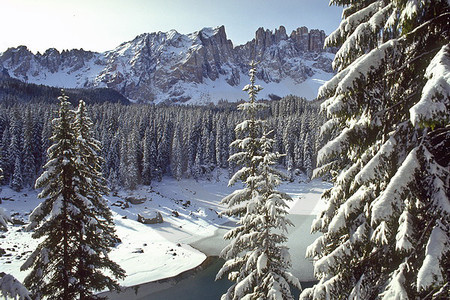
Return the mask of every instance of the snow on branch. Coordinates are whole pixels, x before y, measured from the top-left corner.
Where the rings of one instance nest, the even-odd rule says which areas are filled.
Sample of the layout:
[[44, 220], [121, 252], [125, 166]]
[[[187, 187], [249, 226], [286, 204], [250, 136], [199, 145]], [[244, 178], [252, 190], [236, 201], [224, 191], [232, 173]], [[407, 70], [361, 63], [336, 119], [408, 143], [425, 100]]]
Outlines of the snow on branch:
[[322, 235], [321, 235], [310, 245], [307, 247], [306, 252], [306, 257], [309, 258], [313, 258], [321, 253], [322, 251], [323, 245], [324, 247], [325, 237]]
[[351, 32], [362, 22], [367, 19], [382, 7], [382, 1], [376, 1], [365, 8], [358, 11], [349, 16], [341, 21], [339, 28], [330, 34], [325, 40], [325, 45], [331, 46], [336, 44], [340, 39], [345, 38], [347, 32]]
[[335, 139], [331, 140], [323, 147], [318, 151], [317, 164], [320, 165], [326, 162], [327, 159], [344, 151], [344, 145], [348, 145], [348, 132], [351, 130], [348, 128], [344, 128], [340, 134]]
[[329, 254], [317, 260], [314, 266], [314, 273], [316, 277], [320, 278], [320, 273], [324, 274], [328, 273], [339, 264], [345, 261], [343, 258], [351, 254], [351, 241], [347, 240], [340, 245]]
[[405, 209], [399, 218], [399, 225], [396, 237], [396, 249], [400, 251], [408, 251], [413, 249], [414, 248], [411, 242], [413, 238], [414, 230], [413, 226], [412, 225], [412, 216], [407, 209]]
[[388, 5], [383, 8], [383, 1], [377, 1], [372, 4], [368, 7], [374, 15], [368, 20], [370, 21], [359, 24], [350, 36], [346, 38], [345, 42], [342, 45], [337, 53], [333, 62], [333, 68], [335, 69], [339, 66], [341, 67], [346, 65], [345, 62], [348, 61], [351, 53], [357, 51], [364, 54], [367, 43], [361, 42], [368, 36], [370, 36], [377, 31], [381, 27], [381, 23], [384, 22], [392, 8], [392, 4]]
[[386, 288], [384, 292], [380, 295], [383, 300], [396, 299], [409, 299], [409, 298], [404, 286], [405, 282], [405, 277], [404, 273], [407, 272], [407, 266], [405, 262], [402, 262], [399, 266], [392, 274], [390, 278], [389, 283]]
[[417, 148], [416, 148], [410, 152], [391, 180], [386, 188], [372, 204], [372, 219], [374, 222], [388, 219], [393, 213], [393, 209], [401, 210], [404, 204], [401, 197], [403, 192], [407, 189], [409, 184], [414, 180], [414, 176], [420, 165], [417, 158]]
[[9, 297], [10, 297], [16, 300], [18, 299], [21, 300], [31, 300], [31, 297], [29, 291], [13, 276], [9, 274], [5, 274], [1, 279], [0, 277], [0, 290], [1, 294], [5, 297], [5, 300]]
[[411, 19], [418, 15], [419, 10], [418, 5], [419, 0], [408, 0], [405, 7], [402, 11], [401, 15], [400, 16], [400, 20], [402, 23], [406, 21], [407, 19]]
[[[318, 97], [324, 97], [328, 96], [334, 92], [335, 96], [349, 92], [354, 88], [355, 81], [360, 78], [366, 78], [380, 67], [384, 67], [384, 63], [388, 54], [388, 52], [396, 48], [399, 42], [397, 39], [392, 39], [376, 47], [368, 53], [358, 58], [346, 68], [335, 75], [332, 79], [328, 81], [320, 88]], [[342, 101], [342, 99], [336, 97], [334, 101]]]
[[362, 208], [364, 203], [370, 201], [366, 201], [373, 196], [373, 191], [374, 187], [361, 186], [353, 195], [349, 197], [345, 203], [341, 206], [342, 210], [342, 213], [346, 216], [344, 217], [349, 217], [350, 215], [351, 214], [361, 209]]
[[430, 63], [426, 70], [425, 77], [428, 79], [422, 91], [421, 100], [410, 109], [410, 118], [414, 126], [421, 125], [449, 124], [450, 116], [449, 112], [450, 106], [450, 45], [447, 44], [443, 46]]
[[431, 286], [436, 283], [443, 284], [444, 277], [442, 272], [445, 271], [441, 269], [441, 260], [450, 250], [450, 239], [449, 232], [445, 232], [442, 228], [443, 227], [442, 223], [438, 220], [436, 225], [433, 229], [429, 238], [426, 248], [425, 254], [425, 258], [423, 264], [419, 270], [417, 277], [417, 287], [418, 291], [425, 289]]
[[384, 221], [382, 221], [375, 229], [373, 232], [371, 239], [375, 242], [383, 245], [387, 245], [389, 244], [388, 239], [391, 233], [390, 232], [387, 223]]
[[380, 168], [380, 164], [383, 156], [387, 158], [391, 156], [395, 151], [395, 147], [397, 143], [394, 137], [392, 135], [380, 148], [379, 150], [365, 166], [361, 170], [355, 177], [355, 182], [359, 184], [363, 184], [375, 179], [379, 176], [381, 172]]

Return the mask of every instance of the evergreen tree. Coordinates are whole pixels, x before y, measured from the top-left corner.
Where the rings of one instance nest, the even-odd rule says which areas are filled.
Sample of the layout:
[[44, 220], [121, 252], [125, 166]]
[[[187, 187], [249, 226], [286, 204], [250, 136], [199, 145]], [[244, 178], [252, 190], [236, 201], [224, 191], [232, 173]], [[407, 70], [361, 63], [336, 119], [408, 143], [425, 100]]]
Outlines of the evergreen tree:
[[18, 192], [22, 190], [23, 186], [22, 167], [22, 163], [20, 157], [17, 157], [14, 165], [14, 169], [10, 185], [10, 187], [14, 190]]
[[24, 121], [23, 148], [23, 165], [22, 170], [23, 178], [23, 182], [25, 186], [30, 186], [35, 179], [36, 163], [33, 151], [33, 120], [29, 111], [25, 115], [26, 117]]
[[[42, 119], [41, 112], [38, 112], [33, 115], [33, 110], [31, 110], [33, 117], [33, 121], [31, 137], [31, 150], [33, 154], [34, 162], [34, 167], [33, 178], [29, 184], [32, 186], [34, 182], [37, 175], [40, 175], [42, 166], [43, 166], [42, 153], [48, 148], [43, 148], [42, 142], [42, 138], [44, 122]], [[39, 115], [36, 114], [39, 113]]]
[[54, 143], [48, 150], [48, 161], [45, 167], [46, 171], [36, 180], [36, 188], [43, 188], [38, 197], [46, 199], [30, 214], [30, 228], [36, 228], [32, 238], [44, 238], [24, 264], [22, 270], [33, 268], [24, 282], [37, 300], [46, 297], [50, 299], [95, 299], [91, 292], [106, 288], [118, 288], [117, 283], [102, 274], [104, 269], [110, 270], [115, 277], [123, 277], [123, 271], [108, 259], [107, 254], [114, 243], [118, 241], [113, 232], [111, 216], [101, 196], [105, 191], [103, 179], [99, 173], [99, 159], [95, 154], [99, 145], [91, 138], [89, 129], [90, 123], [83, 115], [83, 108], [81, 104], [74, 123], [74, 112], [70, 110], [67, 96], [63, 94], [60, 98], [59, 117], [53, 120], [54, 128], [52, 139]]
[[125, 186], [127, 189], [134, 190], [140, 182], [139, 159], [139, 135], [137, 126], [133, 128], [129, 135], [127, 140], [126, 147], [123, 154], [120, 154], [125, 156], [124, 179]]
[[21, 189], [23, 184], [22, 177], [22, 170], [21, 166], [22, 156], [22, 140], [23, 142], [22, 133], [22, 128], [19, 115], [18, 117], [18, 111], [14, 111], [14, 114], [12, 124], [10, 128], [10, 134], [11, 138], [10, 143], [8, 150], [8, 162], [10, 170], [10, 186], [17, 191]]
[[157, 166], [157, 160], [158, 152], [156, 142], [156, 138], [154, 133], [153, 131], [151, 138], [150, 148], [149, 152], [150, 172], [150, 180], [157, 178], [158, 171]]
[[182, 156], [183, 148], [183, 143], [181, 130], [179, 127], [175, 132], [173, 138], [174, 139], [173, 144], [171, 157], [172, 157], [171, 161], [172, 175], [175, 179], [179, 180], [182, 178], [183, 174], [183, 164], [184, 160]]
[[222, 299], [292, 299], [289, 283], [300, 288], [299, 281], [287, 271], [291, 265], [288, 249], [284, 244], [287, 239], [285, 235], [288, 226], [293, 224], [286, 219], [287, 209], [286, 201], [292, 200], [287, 194], [276, 191], [275, 187], [280, 181], [280, 173], [271, 167], [281, 155], [271, 152], [274, 140], [268, 137], [271, 133], [266, 131], [264, 121], [258, 118], [258, 114], [266, 105], [256, 101], [256, 97], [261, 87], [255, 84], [255, 65], [252, 61], [250, 72], [250, 79], [251, 83], [243, 89], [249, 93], [250, 102], [239, 105], [239, 109], [248, 114], [248, 119], [237, 125], [235, 130], [238, 137], [232, 144], [240, 150], [229, 158], [242, 167], [229, 181], [230, 186], [239, 180], [245, 184], [245, 188], [236, 191], [223, 199], [222, 203], [229, 207], [222, 214], [239, 217], [238, 226], [230, 231], [225, 235], [225, 239], [233, 239], [229, 245], [222, 251], [221, 256], [227, 260], [217, 275], [218, 279], [227, 274], [229, 279], [235, 282], [222, 297]]
[[9, 161], [8, 157], [10, 141], [10, 133], [9, 135], [10, 130], [7, 126], [3, 132], [0, 153], [0, 167], [2, 170], [2, 174], [1, 181], [5, 183], [9, 183], [9, 178], [11, 174], [12, 170], [12, 166]]
[[43, 153], [42, 151], [42, 156], [40, 160], [41, 162], [45, 162], [48, 161], [48, 153], [47, 148], [48, 150], [51, 145], [52, 130], [52, 124], [53, 116], [50, 112], [46, 112], [44, 116], [43, 128], [42, 129], [41, 142]]
[[192, 168], [192, 174], [194, 178], [194, 179], [199, 180], [203, 173], [203, 146], [202, 139], [199, 139], [199, 141], [197, 145], [197, 149], [195, 159], [194, 164]]
[[302, 139], [298, 138], [295, 143], [294, 148], [294, 154], [295, 164], [298, 169], [303, 169], [304, 167], [304, 160], [303, 162], [304, 157], [303, 153], [304, 143]]
[[304, 155], [303, 159], [303, 163], [305, 171], [305, 173], [308, 179], [310, 179], [312, 175], [313, 167], [313, 162], [312, 158], [313, 152], [313, 147], [311, 137], [309, 132], [305, 134], [304, 143], [303, 155]]
[[143, 144], [142, 149], [143, 147], [142, 169], [142, 175], [141, 173], [142, 183], [145, 185], [150, 185], [152, 178], [152, 174], [154, 167], [153, 168], [154, 162], [151, 157], [152, 153], [152, 144], [153, 140], [150, 131], [151, 133], [151, 129], [149, 126], [145, 131], [144, 135]]
[[292, 122], [288, 121], [285, 128], [284, 129], [283, 137], [283, 141], [285, 152], [285, 160], [286, 164], [285, 165], [289, 174], [291, 180], [293, 177], [295, 165], [294, 167], [294, 143], [295, 139], [293, 137], [293, 131]]
[[112, 137], [111, 141], [108, 153], [107, 152], [106, 167], [109, 172], [108, 178], [108, 182], [110, 190], [114, 192], [116, 191], [120, 185], [119, 175], [120, 163], [121, 162], [120, 157], [120, 144], [121, 146], [120, 140], [119, 133], [117, 133]]
[[330, 170], [334, 175], [334, 187], [323, 195], [329, 205], [313, 222], [312, 230], [324, 233], [308, 249], [308, 256], [315, 258], [315, 274], [320, 281], [316, 286], [303, 292], [301, 299], [328, 299], [332, 298], [365, 299], [448, 299], [450, 295], [450, 201], [449, 173], [450, 119], [450, 9], [448, 1], [336, 1], [331, 3], [346, 6], [340, 27], [327, 38], [326, 44], [340, 47], [333, 62], [338, 74], [321, 88], [319, 95], [328, 98], [322, 106], [331, 119], [322, 127], [325, 133], [336, 128], [341, 132], [319, 151], [318, 163], [323, 166], [315, 173], [320, 174]]
[[76, 194], [79, 201], [77, 205], [80, 211], [78, 222], [78, 256], [77, 277], [79, 281], [77, 287], [80, 299], [94, 299], [93, 291], [100, 291], [105, 288], [118, 289], [118, 283], [103, 273], [106, 268], [115, 278], [124, 278], [124, 271], [117, 264], [110, 260], [107, 254], [120, 241], [114, 231], [114, 224], [111, 212], [104, 196], [108, 191], [105, 180], [101, 173], [102, 158], [97, 154], [101, 151], [101, 143], [94, 138], [92, 129], [93, 125], [91, 120], [87, 115], [85, 102], [80, 100], [78, 108], [75, 112], [75, 117], [73, 128], [77, 138], [76, 150], [77, 158], [77, 173], [81, 175], [78, 179]]

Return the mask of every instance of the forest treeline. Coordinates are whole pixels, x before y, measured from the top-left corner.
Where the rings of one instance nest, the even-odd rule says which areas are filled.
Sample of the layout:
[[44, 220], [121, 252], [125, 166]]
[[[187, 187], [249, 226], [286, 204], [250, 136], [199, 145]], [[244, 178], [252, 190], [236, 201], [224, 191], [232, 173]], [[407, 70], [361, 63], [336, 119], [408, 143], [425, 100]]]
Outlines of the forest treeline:
[[[106, 103], [90, 105], [88, 111], [93, 122], [94, 135], [102, 143], [103, 173], [111, 189], [123, 188], [134, 189], [138, 184], [148, 185], [155, 180], [161, 180], [163, 176], [172, 176], [177, 179], [186, 178], [198, 178], [212, 179], [219, 172], [234, 172], [235, 165], [228, 163], [228, 157], [235, 151], [229, 144], [236, 139], [234, 127], [245, 118], [235, 103], [222, 102], [216, 105], [202, 106], [178, 106]], [[53, 104], [47, 103], [1, 102], [0, 107], [0, 166], [3, 170], [3, 184], [7, 184], [16, 190], [33, 186], [35, 180], [42, 172], [43, 163], [47, 160], [46, 151], [51, 144], [52, 121], [57, 111], [56, 97]], [[289, 176], [302, 172], [310, 177], [316, 163], [317, 150], [323, 145], [319, 135], [320, 126], [325, 119], [319, 112], [319, 102], [315, 101], [311, 102], [294, 96], [289, 96], [277, 101], [270, 101], [265, 112], [269, 128], [273, 130], [274, 150], [286, 155], [279, 161], [280, 165], [288, 170]]]
[[[18, 102], [39, 104], [44, 103], [56, 103], [57, 97], [62, 93], [60, 88], [24, 82], [10, 77], [4, 69], [0, 74], [0, 102], [10, 105], [13, 105]], [[83, 99], [86, 103], [91, 104], [97, 103], [98, 104], [107, 102], [114, 103], [128, 104], [130, 103], [128, 99], [118, 92], [109, 88], [100, 88], [88, 89], [79, 88], [75, 89], [65, 89], [65, 93], [69, 98], [69, 102], [75, 105], [78, 105], [78, 100]]]

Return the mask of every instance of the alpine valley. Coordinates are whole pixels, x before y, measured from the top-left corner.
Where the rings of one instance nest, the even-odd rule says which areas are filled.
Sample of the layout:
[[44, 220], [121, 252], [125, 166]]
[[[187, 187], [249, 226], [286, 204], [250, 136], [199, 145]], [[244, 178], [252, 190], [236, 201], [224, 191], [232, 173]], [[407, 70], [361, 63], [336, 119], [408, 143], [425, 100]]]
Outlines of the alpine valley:
[[34, 54], [25, 46], [11, 48], [0, 54], [0, 77], [18, 79], [25, 82], [65, 88], [110, 88], [120, 93], [132, 101], [148, 103], [178, 103], [197, 104], [216, 103], [222, 99], [230, 101], [245, 99], [246, 95], [241, 89], [246, 84], [250, 60], [259, 62], [256, 82], [265, 86], [260, 96], [273, 99], [291, 94], [311, 99], [316, 97], [319, 86], [334, 75], [331, 66], [334, 55], [332, 49], [323, 50], [325, 35], [324, 31], [302, 27], [294, 30], [289, 36], [283, 26], [273, 31], [260, 28], [256, 31], [254, 39], [242, 45], [236, 46], [227, 37], [224, 26], [214, 28], [205, 28], [190, 34], [185, 35], [174, 31], [141, 34], [129, 42], [124, 42], [113, 50], [100, 53], [80, 49], [59, 51], [55, 49], [49, 49], [43, 53]]

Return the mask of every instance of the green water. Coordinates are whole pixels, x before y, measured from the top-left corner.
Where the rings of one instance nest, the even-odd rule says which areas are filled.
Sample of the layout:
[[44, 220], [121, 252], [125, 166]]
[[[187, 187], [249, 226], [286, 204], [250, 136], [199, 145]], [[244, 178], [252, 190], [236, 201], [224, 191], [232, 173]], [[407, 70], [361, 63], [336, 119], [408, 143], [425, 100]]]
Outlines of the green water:
[[[199, 272], [193, 277], [181, 281], [172, 287], [168, 289], [138, 298], [136, 299], [141, 300], [195, 300], [218, 300], [227, 290], [231, 286], [231, 282], [225, 279], [217, 281], [214, 280], [217, 273], [225, 261], [216, 257], [214, 261], [206, 268]], [[298, 299], [299, 291], [295, 289], [291, 289], [295, 299]], [[301, 284], [303, 288], [312, 286], [313, 283], [309, 282], [305, 282]]]

